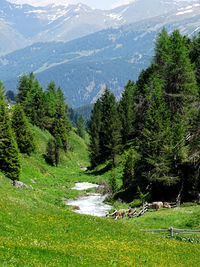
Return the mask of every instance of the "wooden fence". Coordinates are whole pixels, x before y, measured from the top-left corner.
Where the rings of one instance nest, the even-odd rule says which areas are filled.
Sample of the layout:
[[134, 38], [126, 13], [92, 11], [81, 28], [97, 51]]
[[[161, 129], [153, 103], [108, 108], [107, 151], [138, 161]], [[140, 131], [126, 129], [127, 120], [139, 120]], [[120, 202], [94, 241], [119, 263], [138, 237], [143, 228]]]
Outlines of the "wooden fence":
[[162, 229], [150, 230], [146, 230], [142, 229], [139, 231], [151, 232], [153, 234], [157, 234], [157, 235], [169, 233], [171, 237], [173, 237], [175, 233], [176, 234], [180, 233], [185, 234], [189, 234], [191, 235], [196, 234], [200, 234], [200, 230], [196, 230], [182, 229], [176, 229], [172, 227], [171, 227], [167, 229]]

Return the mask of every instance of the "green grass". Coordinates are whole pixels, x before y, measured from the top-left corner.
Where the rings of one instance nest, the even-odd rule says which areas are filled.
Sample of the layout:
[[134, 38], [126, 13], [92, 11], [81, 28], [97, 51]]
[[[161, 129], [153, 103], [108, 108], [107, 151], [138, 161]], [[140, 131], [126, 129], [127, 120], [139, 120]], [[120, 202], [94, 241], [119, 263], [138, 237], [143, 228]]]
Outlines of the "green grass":
[[42, 155], [45, 151], [45, 145], [51, 135], [34, 127], [37, 141], [37, 151], [29, 157], [23, 156], [23, 170], [22, 181], [27, 184], [31, 184], [34, 189], [17, 189], [11, 185], [11, 181], [0, 174], [0, 266], [199, 266], [200, 258], [200, 245], [176, 240], [139, 231], [139, 229], [150, 229], [167, 228], [171, 226], [179, 228], [191, 228], [195, 229], [200, 227], [200, 206], [185, 207], [168, 210], [163, 210], [153, 213], [146, 213], [142, 218], [127, 219], [116, 221], [110, 218], [100, 218], [84, 215], [80, 215], [72, 212], [70, 207], [64, 205], [61, 198], [75, 198], [87, 192], [78, 192], [69, 188], [79, 181], [97, 182], [101, 176], [106, 181], [109, 177], [109, 173], [96, 175], [82, 171], [80, 168], [88, 166], [88, 155], [85, 144], [79, 137], [72, 133], [71, 140], [73, 149], [66, 158], [63, 154], [63, 160], [58, 168], [47, 165]]

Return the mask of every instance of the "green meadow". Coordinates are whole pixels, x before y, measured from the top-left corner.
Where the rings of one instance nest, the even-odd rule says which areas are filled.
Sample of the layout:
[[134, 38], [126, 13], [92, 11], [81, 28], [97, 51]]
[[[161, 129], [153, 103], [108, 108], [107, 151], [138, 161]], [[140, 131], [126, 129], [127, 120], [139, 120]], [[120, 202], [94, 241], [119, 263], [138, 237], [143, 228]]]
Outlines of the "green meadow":
[[[200, 266], [200, 246], [198, 237], [184, 238], [171, 238], [165, 235], [152, 235], [139, 229], [164, 229], [170, 227], [188, 229], [200, 229], [200, 206], [188, 206], [148, 213], [139, 218], [116, 220], [77, 214], [73, 212], [71, 207], [65, 205], [62, 199], [72, 199], [87, 193], [69, 189], [77, 182], [97, 182], [103, 179], [108, 181], [108, 174], [95, 175], [80, 169], [88, 166], [89, 162], [87, 148], [83, 140], [72, 131], [71, 136], [71, 149], [67, 157], [63, 154], [61, 164], [57, 167], [51, 167], [45, 161], [43, 156], [47, 142], [50, 137], [49, 133], [33, 127], [36, 136], [37, 144], [36, 152], [29, 157], [23, 155], [23, 172], [21, 181], [28, 185], [32, 185], [34, 189], [18, 189], [12, 186], [10, 180], [0, 173], [0, 266], [180, 266]], [[123, 202], [116, 205], [127, 206]]]

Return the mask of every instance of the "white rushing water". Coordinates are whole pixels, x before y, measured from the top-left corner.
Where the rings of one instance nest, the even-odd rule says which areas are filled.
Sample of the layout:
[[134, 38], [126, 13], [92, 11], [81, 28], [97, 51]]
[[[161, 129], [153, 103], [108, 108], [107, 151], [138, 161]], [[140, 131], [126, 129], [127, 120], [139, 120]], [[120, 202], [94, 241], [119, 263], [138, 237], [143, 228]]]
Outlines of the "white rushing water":
[[72, 189], [79, 190], [85, 190], [91, 188], [95, 188], [99, 187], [99, 185], [86, 182], [81, 182], [83, 183], [75, 183], [75, 187], [70, 188]]
[[[97, 194], [92, 194], [90, 195], [78, 198], [77, 200], [73, 200], [67, 201], [67, 203], [65, 204], [72, 206], [77, 206], [80, 208], [73, 211], [80, 214], [85, 214], [95, 216], [102, 217], [106, 215], [108, 211], [113, 207], [102, 202], [105, 200], [106, 196], [107, 195]], [[95, 188], [99, 186], [99, 185], [88, 183], [76, 183], [74, 187], [72, 189], [80, 190], [84, 190], [90, 188]]]

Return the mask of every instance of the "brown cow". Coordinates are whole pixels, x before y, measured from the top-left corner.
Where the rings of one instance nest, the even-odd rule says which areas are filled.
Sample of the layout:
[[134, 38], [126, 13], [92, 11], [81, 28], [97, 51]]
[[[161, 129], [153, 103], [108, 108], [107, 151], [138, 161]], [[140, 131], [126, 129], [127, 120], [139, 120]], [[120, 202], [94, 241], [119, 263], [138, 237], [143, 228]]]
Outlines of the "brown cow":
[[127, 211], [128, 210], [122, 209], [118, 211], [117, 210], [115, 220], [117, 220], [119, 218], [123, 218], [125, 215]]
[[171, 206], [168, 202], [164, 202], [163, 204], [163, 208], [171, 208]]
[[161, 208], [163, 208], [163, 202], [151, 202], [153, 203], [149, 203], [148, 206], [150, 208], [158, 210]]
[[128, 211], [128, 217], [131, 218], [135, 215], [136, 215], [136, 207], [135, 209], [129, 208]]

